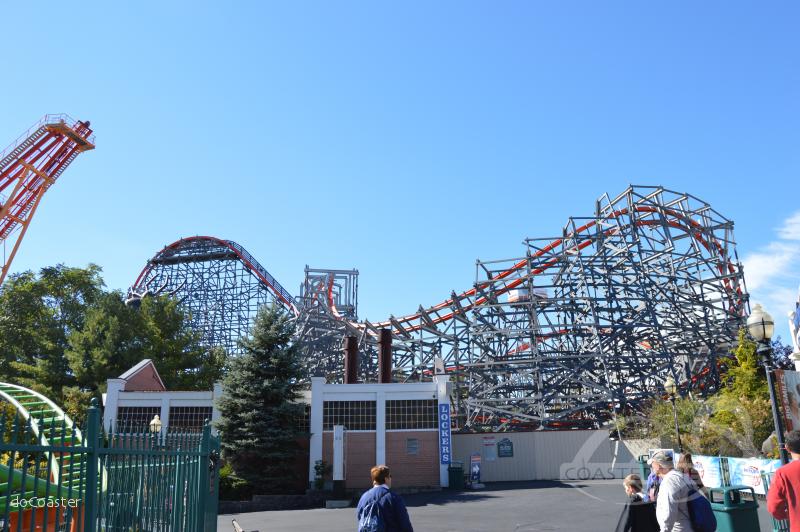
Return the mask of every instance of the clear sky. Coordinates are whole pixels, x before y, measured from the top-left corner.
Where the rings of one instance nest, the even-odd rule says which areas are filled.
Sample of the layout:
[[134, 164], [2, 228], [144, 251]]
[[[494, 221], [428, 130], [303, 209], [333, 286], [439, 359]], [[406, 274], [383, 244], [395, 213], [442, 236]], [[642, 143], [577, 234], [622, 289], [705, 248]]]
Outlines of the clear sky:
[[306, 266], [360, 269], [360, 317], [378, 320], [436, 303], [474, 283], [474, 261], [520, 256], [523, 238], [558, 234], [569, 215], [591, 215], [594, 200], [605, 192], [616, 195], [630, 183], [659, 185], [696, 195], [736, 222], [736, 235], [754, 301], [764, 301], [783, 327], [800, 282], [800, 205], [797, 200], [800, 165], [800, 69], [799, 4], [790, 2], [717, 2], [463, 2], [11, 2], [3, 7], [2, 47], [5, 71], [0, 89], [0, 145], [10, 142], [44, 114], [65, 112], [93, 123], [98, 149], [80, 156], [46, 195], [14, 264], [14, 272], [63, 262], [72, 266], [102, 265], [108, 286], [126, 290], [155, 251], [183, 236], [202, 234], [238, 241], [295, 295]]

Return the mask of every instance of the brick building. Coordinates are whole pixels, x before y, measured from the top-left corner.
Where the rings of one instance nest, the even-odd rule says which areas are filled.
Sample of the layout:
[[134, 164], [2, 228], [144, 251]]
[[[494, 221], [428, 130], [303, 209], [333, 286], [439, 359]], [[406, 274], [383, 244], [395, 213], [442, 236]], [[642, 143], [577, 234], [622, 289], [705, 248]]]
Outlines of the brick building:
[[344, 426], [343, 467], [345, 484], [348, 489], [363, 489], [371, 486], [370, 468], [377, 464], [385, 464], [392, 469], [393, 488], [435, 488], [447, 486], [447, 465], [440, 462], [439, 404], [449, 404], [446, 376], [436, 376], [434, 382], [377, 384], [326, 384], [323, 377], [312, 378], [310, 424], [309, 482], [314, 483], [314, 463], [320, 459], [329, 464], [334, 464], [333, 430], [336, 425]]

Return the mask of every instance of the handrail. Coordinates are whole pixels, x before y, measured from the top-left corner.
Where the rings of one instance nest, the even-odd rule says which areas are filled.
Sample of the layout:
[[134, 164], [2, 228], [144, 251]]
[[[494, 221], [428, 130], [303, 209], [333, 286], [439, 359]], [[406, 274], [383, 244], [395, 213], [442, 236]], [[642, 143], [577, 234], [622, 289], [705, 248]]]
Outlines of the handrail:
[[[0, 161], [2, 160], [28, 138], [37, 130], [48, 125], [53, 125], [63, 123], [72, 128], [79, 122], [67, 114], [61, 113], [59, 114], [46, 114], [12, 142], [2, 151], [0, 151]], [[95, 135], [92, 135], [85, 140], [95, 145]]]

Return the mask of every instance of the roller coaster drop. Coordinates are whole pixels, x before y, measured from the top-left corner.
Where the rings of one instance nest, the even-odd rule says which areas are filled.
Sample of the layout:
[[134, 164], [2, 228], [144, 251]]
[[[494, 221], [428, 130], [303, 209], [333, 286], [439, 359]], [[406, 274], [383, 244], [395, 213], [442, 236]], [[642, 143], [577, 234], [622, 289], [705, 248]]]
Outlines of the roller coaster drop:
[[[747, 311], [748, 299], [733, 237], [733, 223], [693, 196], [654, 187], [633, 186], [616, 197], [601, 196], [590, 217], [571, 217], [556, 238], [526, 239], [524, 257], [477, 263], [474, 287], [414, 314], [375, 323], [357, 321], [357, 270], [307, 270], [300, 297], [295, 300], [236, 243], [203, 237], [181, 240], [161, 251], [145, 268], [132, 290], [133, 294], [167, 290], [184, 300], [210, 344], [233, 346], [261, 302], [278, 301], [297, 315], [298, 335], [309, 375], [324, 375], [333, 381], [342, 379], [342, 338], [357, 336], [361, 354], [361, 378], [375, 381], [379, 329], [391, 329], [395, 381], [429, 380], [438, 368], [450, 376], [455, 388], [453, 396], [460, 427], [490, 426], [496, 429], [579, 427], [598, 427], [616, 413], [633, 411], [654, 394], [668, 374], [697, 393], [712, 392], [719, 384], [718, 361], [726, 356]], [[246, 293], [258, 285], [261, 299], [253, 304]]]

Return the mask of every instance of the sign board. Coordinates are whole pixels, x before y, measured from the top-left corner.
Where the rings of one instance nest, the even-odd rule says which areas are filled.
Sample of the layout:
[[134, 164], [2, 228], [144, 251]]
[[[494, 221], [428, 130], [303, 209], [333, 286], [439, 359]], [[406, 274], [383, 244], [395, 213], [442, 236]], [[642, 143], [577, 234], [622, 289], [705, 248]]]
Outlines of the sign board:
[[496, 440], [494, 436], [483, 436], [483, 455], [487, 462], [496, 460], [497, 456]]
[[779, 399], [782, 405], [782, 413], [785, 426], [787, 431], [791, 431], [800, 429], [800, 372], [787, 370], [775, 370], [776, 381], [778, 390]]
[[720, 457], [693, 455], [693, 464], [701, 479], [704, 486], [711, 488], [721, 487], [723, 484], [722, 480], [721, 459]]
[[731, 484], [749, 486], [754, 488], [755, 493], [764, 495], [765, 491], [761, 476], [761, 472], [774, 472], [780, 465], [780, 461], [755, 458], [728, 458], [728, 464], [730, 475]]
[[481, 458], [480, 454], [472, 454], [470, 461], [470, 481], [474, 483], [480, 483]]
[[439, 430], [440, 463], [446, 465], [451, 463], [451, 456], [452, 452], [451, 447], [451, 430], [450, 409], [450, 405], [445, 403], [446, 404], [439, 404], [439, 414], [438, 418]]
[[497, 452], [499, 458], [513, 457], [514, 453], [513, 448], [513, 443], [509, 438], [504, 438], [497, 443], [498, 453]]
[[333, 468], [332, 472], [334, 481], [338, 481], [345, 480], [345, 473], [346, 469], [345, 464], [345, 427], [342, 425], [334, 425], [333, 442]]

